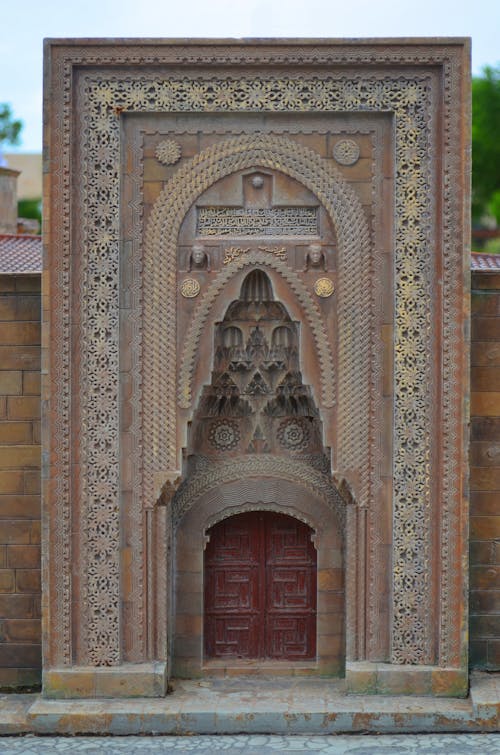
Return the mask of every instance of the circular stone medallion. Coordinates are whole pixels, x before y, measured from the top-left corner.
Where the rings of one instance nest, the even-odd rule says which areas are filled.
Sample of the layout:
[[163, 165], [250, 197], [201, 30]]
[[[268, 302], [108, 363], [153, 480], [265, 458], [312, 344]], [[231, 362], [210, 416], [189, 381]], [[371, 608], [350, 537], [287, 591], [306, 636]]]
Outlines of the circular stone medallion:
[[306, 447], [309, 441], [309, 430], [304, 424], [296, 420], [287, 420], [279, 426], [277, 433], [278, 439], [283, 447], [292, 450], [300, 450]]
[[187, 278], [182, 281], [180, 289], [181, 295], [186, 298], [194, 298], [199, 294], [200, 290], [200, 283], [196, 280], [191, 278]]
[[354, 141], [347, 138], [336, 143], [333, 149], [333, 157], [340, 165], [347, 166], [355, 164], [359, 158], [360, 152], [359, 145]]
[[332, 280], [328, 278], [319, 278], [314, 284], [314, 290], [317, 296], [324, 298], [328, 298], [333, 294], [334, 290], [334, 285]]
[[231, 450], [236, 447], [240, 439], [240, 435], [237, 423], [223, 419], [222, 421], [213, 423], [210, 428], [209, 435], [209, 442], [217, 449], [223, 451]]
[[181, 146], [175, 141], [170, 139], [159, 142], [154, 153], [160, 162], [165, 165], [173, 165], [181, 158]]

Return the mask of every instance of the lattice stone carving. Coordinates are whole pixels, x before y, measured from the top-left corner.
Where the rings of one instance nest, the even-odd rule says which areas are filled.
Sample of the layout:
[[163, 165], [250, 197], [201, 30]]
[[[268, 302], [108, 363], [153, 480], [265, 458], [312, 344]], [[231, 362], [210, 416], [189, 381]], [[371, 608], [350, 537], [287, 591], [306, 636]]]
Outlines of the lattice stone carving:
[[[161, 240], [156, 238], [160, 231], [167, 230], [166, 215], [175, 213], [176, 219], [171, 230], [175, 230], [193, 198], [218, 177], [213, 175], [213, 165], [217, 160], [223, 160], [225, 164], [218, 175], [227, 175], [229, 172], [260, 163], [265, 168], [268, 165], [282, 169], [293, 153], [294, 166], [286, 171], [310, 188], [329, 210], [337, 229], [339, 239], [339, 254], [350, 254], [347, 249], [352, 250], [353, 255], [360, 255], [360, 248], [367, 243], [367, 235], [359, 237], [360, 227], [354, 218], [350, 223], [348, 218], [352, 211], [349, 211], [350, 201], [344, 207], [349, 215], [337, 219], [338, 196], [335, 196], [336, 203], [329, 199], [332, 190], [332, 171], [327, 171], [323, 161], [317, 155], [296, 144], [291, 147], [278, 148], [278, 141], [272, 137], [262, 137], [271, 142], [268, 149], [269, 157], [265, 156], [264, 149], [258, 147], [252, 150], [256, 137], [242, 137], [235, 143], [211, 148], [215, 155], [203, 155], [195, 158], [196, 171], [191, 170], [192, 181], [196, 182], [192, 189], [189, 183], [185, 189], [185, 169], [181, 167], [175, 177], [179, 190], [177, 193], [169, 186], [169, 199], [162, 197], [162, 202], [158, 202], [152, 214], [146, 238], [146, 265], [151, 256], [154, 259], [156, 255], [148, 251], [149, 246], [158, 248]], [[339, 466], [343, 462], [347, 468], [360, 466], [360, 449], [368, 447], [365, 437], [367, 422], [359, 421], [359, 408], [368, 406], [369, 398], [367, 394], [367, 404], [360, 398], [359, 388], [370, 383], [368, 378], [370, 359], [361, 360], [361, 364], [366, 365], [366, 374], [357, 375], [354, 380], [348, 366], [359, 362], [360, 352], [373, 347], [369, 344], [372, 334], [369, 316], [365, 316], [365, 312], [371, 305], [370, 299], [359, 295], [359, 281], [349, 287], [350, 281], [340, 281], [339, 308], [343, 305], [359, 313], [360, 329], [353, 331], [357, 337], [339, 345], [339, 369], [343, 375], [349, 375], [349, 380], [339, 386], [339, 399], [342, 393], [341, 407], [348, 407], [357, 417], [345, 409], [339, 414], [339, 430], [346, 443], [340, 443]], [[409, 81], [407, 91], [409, 92], [410, 108], [404, 108], [404, 97], [401, 97], [401, 83], [393, 90], [390, 87], [384, 89], [385, 108], [390, 104], [391, 94], [395, 95], [392, 104], [396, 111], [408, 115], [403, 120], [411, 136], [414, 123], [410, 115], [423, 117], [425, 108], [418, 108], [419, 102], [425, 100], [426, 81]], [[146, 292], [146, 317], [148, 304], [158, 310], [160, 286], [164, 282], [157, 277], [149, 289], [150, 296]], [[321, 109], [324, 109], [328, 100], [332, 106], [331, 96], [336, 91], [336, 96], [340, 95], [342, 84], [347, 87], [347, 83], [331, 79], [322, 94], [327, 99], [322, 101]], [[423, 533], [421, 526], [422, 516], [415, 517], [415, 541], [421, 541], [419, 553], [428, 552], [428, 530]], [[155, 364], [154, 353], [148, 351], [147, 339], [145, 343], [145, 365], [150, 365], [160, 379], [160, 373]], [[365, 489], [369, 478], [369, 464], [361, 464], [362, 469], [361, 489]], [[413, 573], [413, 562], [408, 562], [406, 552], [401, 564], [403, 571]], [[336, 193], [343, 195], [345, 193], [345, 184], [341, 183], [335, 174], [333, 177], [336, 179]], [[168, 243], [174, 244], [178, 233], [161, 233], [162, 239], [168, 238]], [[158, 343], [160, 353], [173, 354], [167, 343]], [[413, 129], [425, 140], [428, 129], [424, 121], [420, 125], [424, 131]], [[415, 466], [413, 475], [423, 475], [423, 484], [425, 485], [426, 470]], [[286, 88], [297, 86], [295, 80], [283, 80], [279, 83]], [[162, 385], [162, 395], [171, 395], [173, 385]], [[380, 89], [376, 88], [376, 77], [370, 82], [373, 85], [372, 96], [376, 93], [380, 101]], [[174, 450], [176, 442], [169, 441], [159, 446]], [[302, 154], [303, 170], [297, 170], [296, 158]], [[403, 471], [404, 492], [407, 488], [407, 467]], [[428, 302], [424, 297], [420, 298], [427, 317]], [[148, 292], [148, 269], [145, 269], [145, 289]], [[137, 90], [138, 82], [131, 82], [131, 93]], [[174, 90], [182, 86], [181, 82], [172, 82]], [[414, 502], [414, 510], [420, 510], [420, 500]], [[168, 251], [165, 257], [173, 260], [173, 251]], [[424, 205], [428, 201], [424, 191], [421, 198]], [[417, 645], [426, 646], [426, 637]], [[157, 91], [160, 102], [161, 101], [161, 85]], [[360, 94], [356, 104], [359, 106], [363, 98]], [[422, 390], [423, 383], [418, 383], [416, 390]], [[276, 160], [281, 151], [281, 165]], [[426, 355], [418, 354], [426, 362]], [[419, 198], [413, 189], [412, 196]], [[400, 552], [403, 553], [405, 546], [403, 543]], [[167, 463], [164, 468], [170, 468], [171, 464]], [[168, 213], [165, 208], [165, 201], [168, 205]], [[425, 572], [424, 579], [428, 578], [428, 572]], [[371, 87], [365, 85], [364, 92]], [[410, 228], [414, 226], [415, 220], [413, 219]], [[176, 322], [170, 321], [169, 328]], [[406, 175], [406, 167], [401, 174]], [[351, 260], [350, 270], [354, 267]], [[421, 618], [416, 622], [420, 626]], [[402, 224], [400, 230], [406, 227]], [[353, 274], [348, 272], [348, 278]], [[235, 101], [233, 104], [238, 109]], [[397, 369], [396, 369], [397, 380]]]
[[[397, 312], [395, 385], [397, 412], [395, 420], [396, 456], [394, 469], [395, 537], [394, 555], [395, 583], [393, 658], [396, 662], [428, 663], [427, 648], [432, 645], [427, 610], [431, 569], [429, 562], [430, 534], [429, 530], [430, 370], [425, 335], [432, 324], [429, 308], [429, 244], [430, 208], [426, 190], [432, 162], [429, 146], [434, 108], [430, 90], [431, 74], [330, 76], [194, 78], [159, 77], [155, 75], [123, 76], [118, 74], [85, 74], [82, 78], [81, 100], [84, 129], [80, 150], [89, 180], [84, 187], [82, 241], [88, 260], [84, 262], [86, 281], [112, 327], [117, 304], [119, 178], [118, 174], [119, 126], [118, 111], [225, 110], [353, 110], [392, 111], [395, 116], [396, 144], [396, 193], [398, 224], [396, 231], [396, 288]], [[117, 373], [112, 349], [102, 355], [101, 366], [110, 389], [94, 396], [88, 377], [82, 382], [81, 410], [85, 423], [95, 422], [95, 448], [90, 437], [82, 453], [83, 477], [90, 481], [81, 494], [87, 521], [95, 514], [104, 515], [111, 567], [104, 582], [97, 579], [100, 560], [100, 540], [94, 534], [87, 540], [85, 556], [95, 591], [82, 586], [89, 601], [89, 624], [110, 640], [102, 653], [89, 654], [90, 663], [118, 663], [118, 607], [114, 598], [119, 592], [118, 553], [119, 539], [111, 543], [118, 531], [117, 486], [118, 457], [115, 424], [107, 425], [108, 411], [118, 416]], [[451, 271], [456, 257], [452, 217], [445, 217], [445, 319], [449, 322], [458, 305]], [[459, 382], [453, 366], [460, 334], [450, 330], [445, 358], [445, 401], [451, 406], [454, 386]], [[340, 430], [349, 441], [338, 468], [348, 467], [352, 449], [359, 449], [364, 432], [344, 414], [339, 419]], [[53, 588], [64, 635], [70, 637], [70, 584], [66, 577]], [[453, 432], [446, 436], [445, 477], [456, 499], [457, 479]], [[68, 516], [54, 526], [54, 551], [64, 550], [65, 575], [68, 571]], [[100, 324], [82, 306], [82, 343], [87, 344], [99, 331]], [[104, 480], [90, 461], [99, 443], [108, 444], [108, 463]], [[63, 386], [69, 366], [68, 342], [55, 367], [56, 384]], [[58, 333], [69, 333], [67, 302], [59, 308]], [[450, 176], [458, 174], [448, 133], [445, 156]], [[456, 537], [457, 524], [444, 510], [445, 529], [443, 538]], [[108, 279], [93, 278], [93, 265], [101, 254]], [[459, 86], [448, 69], [446, 97], [449, 104]], [[342, 344], [339, 357], [341, 372], [350, 361], [349, 344]], [[338, 285], [345, 293], [344, 308], [356, 307], [356, 295], [350, 302], [345, 277]], [[53, 274], [63, 284], [69, 266], [61, 252], [62, 265]], [[68, 415], [69, 404], [61, 390], [58, 422]], [[63, 441], [57, 452], [58, 470], [69, 456]], [[447, 596], [453, 591], [445, 563], [442, 584]], [[456, 641], [443, 650], [443, 658], [456, 658]], [[411, 311], [417, 327], [407, 329], [404, 312]], [[360, 339], [364, 343], [370, 340], [370, 326], [365, 321]], [[65, 150], [62, 160], [68, 163], [70, 132], [62, 142]], [[100, 496], [103, 483], [114, 503]], [[434, 61], [429, 51], [423, 51], [421, 60]], [[342, 395], [343, 405], [353, 405], [348, 396]], [[413, 435], [406, 437], [407, 427], [414, 425]], [[61, 500], [69, 500], [68, 489], [63, 490]], [[55, 486], [65, 487], [60, 473]], [[446, 427], [451, 427], [454, 420], [450, 412]], [[418, 436], [420, 452], [414, 451]], [[106, 596], [106, 610], [100, 605]], [[447, 632], [456, 635], [447, 623]], [[416, 590], [420, 599], [412, 600]]]

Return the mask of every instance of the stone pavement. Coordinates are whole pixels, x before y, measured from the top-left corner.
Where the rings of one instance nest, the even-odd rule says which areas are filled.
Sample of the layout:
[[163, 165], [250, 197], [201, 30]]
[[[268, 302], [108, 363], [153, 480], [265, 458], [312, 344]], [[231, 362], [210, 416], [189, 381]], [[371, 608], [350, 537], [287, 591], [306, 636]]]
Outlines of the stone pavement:
[[443, 735], [382, 735], [280, 736], [258, 735], [167, 737], [48, 737], [27, 736], [15, 738], [0, 738], [0, 755], [35, 755], [46, 753], [84, 753], [88, 755], [118, 755], [122, 753], [154, 755], [158, 753], [189, 753], [193, 755], [207, 755], [221, 752], [238, 755], [262, 755], [280, 753], [322, 753], [326, 755], [456, 755], [498, 755], [500, 751], [500, 734]]
[[409, 696], [347, 695], [344, 680], [297, 678], [238, 677], [175, 681], [173, 692], [164, 698], [98, 699], [49, 700], [38, 695], [0, 695], [0, 735], [28, 734], [61, 735], [254, 735], [309, 736], [336, 734], [416, 734], [495, 733], [500, 731], [500, 674], [474, 673], [471, 678], [471, 695], [466, 699]]

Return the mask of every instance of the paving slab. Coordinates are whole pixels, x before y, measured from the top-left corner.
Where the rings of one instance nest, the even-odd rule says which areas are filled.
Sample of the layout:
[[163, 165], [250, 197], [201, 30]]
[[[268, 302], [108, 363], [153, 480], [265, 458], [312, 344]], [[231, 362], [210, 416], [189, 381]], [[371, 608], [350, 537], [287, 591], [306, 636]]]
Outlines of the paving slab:
[[326, 755], [496, 755], [500, 752], [500, 734], [456, 734], [432, 735], [338, 735], [316, 736], [244, 735], [233, 735], [178, 737], [165, 736], [151, 737], [37, 737], [33, 735], [15, 738], [0, 738], [0, 752], [4, 755], [37, 755], [41, 753], [84, 753], [88, 755], [136, 755], [177, 752], [191, 753], [191, 755], [207, 755], [221, 752], [238, 755], [272, 755], [276, 753], [322, 753]]
[[[0, 694], [0, 735], [6, 735], [19, 734], [31, 731], [31, 727], [28, 723], [28, 710], [39, 697], [36, 693], [24, 694], [8, 693], [10, 694]], [[3, 752], [0, 748], [0, 753]]]

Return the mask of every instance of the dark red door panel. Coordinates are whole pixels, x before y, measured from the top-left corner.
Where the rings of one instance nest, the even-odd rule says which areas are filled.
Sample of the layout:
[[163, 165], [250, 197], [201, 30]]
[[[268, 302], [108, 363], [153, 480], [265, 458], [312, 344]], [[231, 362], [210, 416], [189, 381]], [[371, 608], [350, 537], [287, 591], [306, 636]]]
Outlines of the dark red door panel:
[[312, 530], [305, 524], [291, 517], [271, 512], [251, 512], [226, 519], [212, 528], [205, 555], [205, 652], [207, 657], [222, 658], [268, 658], [286, 660], [303, 660], [316, 658], [316, 552], [311, 539]]
[[303, 523], [293, 518], [281, 515], [274, 515], [266, 524], [266, 614], [267, 656], [276, 659], [291, 659], [302, 660], [315, 658], [316, 653], [316, 552], [311, 539], [311, 529]]

